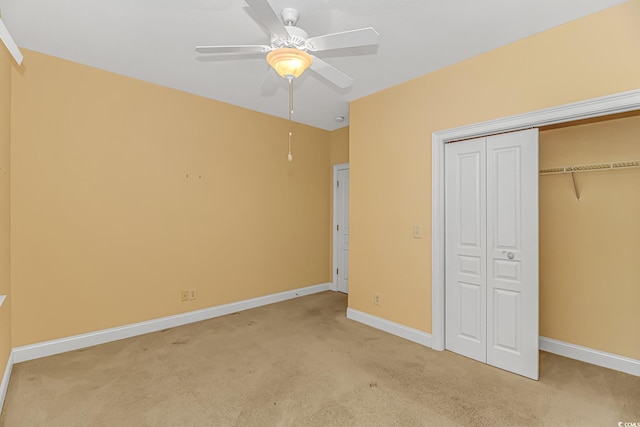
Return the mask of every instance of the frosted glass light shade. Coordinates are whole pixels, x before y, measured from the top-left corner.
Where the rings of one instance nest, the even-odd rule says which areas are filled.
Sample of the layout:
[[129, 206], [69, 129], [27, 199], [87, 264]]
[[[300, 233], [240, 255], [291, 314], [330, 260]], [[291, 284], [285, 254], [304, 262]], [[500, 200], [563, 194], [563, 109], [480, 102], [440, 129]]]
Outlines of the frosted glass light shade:
[[312, 57], [305, 51], [294, 48], [281, 48], [270, 51], [266, 58], [271, 67], [282, 77], [287, 77], [291, 76], [295, 78], [299, 77], [312, 63]]

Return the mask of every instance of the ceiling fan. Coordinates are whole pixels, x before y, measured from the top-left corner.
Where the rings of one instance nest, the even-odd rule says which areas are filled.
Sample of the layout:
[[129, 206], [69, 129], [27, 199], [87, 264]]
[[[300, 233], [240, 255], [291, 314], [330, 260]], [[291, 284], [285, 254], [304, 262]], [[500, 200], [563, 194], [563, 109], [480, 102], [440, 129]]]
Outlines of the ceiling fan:
[[0, 18], [0, 38], [3, 42], [11, 54], [18, 65], [22, 64], [23, 56], [18, 47], [11, 36], [8, 30]]
[[378, 44], [378, 34], [374, 28], [369, 27], [319, 36], [311, 37], [302, 29], [296, 26], [299, 16], [298, 10], [291, 8], [286, 8], [282, 10], [280, 19], [267, 0], [246, 0], [254, 15], [270, 32], [270, 45], [258, 45], [202, 46], [196, 46], [197, 53], [218, 55], [267, 53], [266, 60], [279, 75], [286, 78], [291, 82], [294, 78], [298, 77], [308, 68], [340, 88], [350, 87], [353, 83], [353, 79], [328, 63], [307, 52], [314, 52], [374, 45]]

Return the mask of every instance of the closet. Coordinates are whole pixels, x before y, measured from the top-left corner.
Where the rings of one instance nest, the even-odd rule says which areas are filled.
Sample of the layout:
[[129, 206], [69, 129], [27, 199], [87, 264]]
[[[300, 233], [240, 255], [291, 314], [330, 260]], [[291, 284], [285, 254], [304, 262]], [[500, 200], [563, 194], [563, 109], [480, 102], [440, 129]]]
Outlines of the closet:
[[[444, 296], [444, 348], [480, 361], [533, 378], [538, 377], [538, 347], [589, 362], [591, 353], [598, 359], [591, 362], [630, 372], [629, 366], [640, 359], [640, 339], [637, 334], [637, 308], [640, 294], [640, 113], [636, 111], [516, 132], [450, 143], [444, 146]], [[528, 133], [537, 137], [519, 147], [516, 140]], [[525, 253], [534, 254], [529, 262]]]
[[[626, 113], [552, 126], [540, 129], [539, 163], [540, 215], [540, 333], [542, 344], [548, 339], [635, 360], [640, 360], [640, 336], [638, 332], [638, 308], [640, 300], [640, 167], [640, 111]], [[549, 173], [563, 167], [565, 173]]]

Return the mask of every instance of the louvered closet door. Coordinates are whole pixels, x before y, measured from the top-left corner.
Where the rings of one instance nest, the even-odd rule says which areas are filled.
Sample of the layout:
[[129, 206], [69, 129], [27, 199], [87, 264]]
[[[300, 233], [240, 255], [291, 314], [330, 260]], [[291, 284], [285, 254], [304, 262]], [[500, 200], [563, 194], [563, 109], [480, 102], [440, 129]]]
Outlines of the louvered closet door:
[[449, 144], [445, 148], [446, 256], [446, 302], [445, 347], [457, 353], [534, 379], [538, 376], [538, 129], [528, 130]]

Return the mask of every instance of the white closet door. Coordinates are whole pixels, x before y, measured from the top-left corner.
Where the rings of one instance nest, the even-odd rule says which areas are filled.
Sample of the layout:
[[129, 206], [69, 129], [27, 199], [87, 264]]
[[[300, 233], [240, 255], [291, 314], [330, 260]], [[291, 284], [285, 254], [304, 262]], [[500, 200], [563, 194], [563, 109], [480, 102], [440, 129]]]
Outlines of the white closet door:
[[538, 297], [538, 130], [534, 129], [449, 144], [445, 146], [446, 271], [446, 286], [445, 347], [454, 352], [533, 379], [538, 379]]
[[530, 378], [538, 379], [539, 314], [538, 275], [538, 129], [523, 131], [487, 137], [487, 314], [487, 363]]
[[449, 350], [486, 363], [486, 205], [486, 169], [485, 152], [486, 138], [445, 145], [445, 162], [446, 177], [445, 181], [446, 223], [445, 227], [446, 243], [446, 282], [445, 301], [446, 324], [445, 347]]

